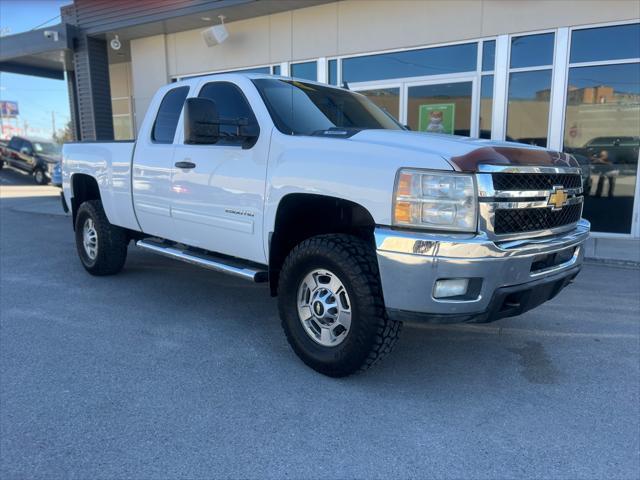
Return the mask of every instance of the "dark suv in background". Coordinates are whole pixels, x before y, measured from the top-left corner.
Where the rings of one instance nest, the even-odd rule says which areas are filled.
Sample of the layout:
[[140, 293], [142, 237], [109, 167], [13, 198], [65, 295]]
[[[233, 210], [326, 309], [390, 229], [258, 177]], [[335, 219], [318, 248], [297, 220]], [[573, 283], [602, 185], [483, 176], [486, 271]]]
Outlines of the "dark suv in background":
[[49, 182], [56, 167], [59, 163], [61, 158], [61, 149], [59, 145], [49, 140], [27, 137], [13, 136], [6, 147], [0, 147], [0, 169], [3, 163], [5, 163], [13, 167], [27, 172], [33, 175], [35, 182], [40, 185], [45, 185]]

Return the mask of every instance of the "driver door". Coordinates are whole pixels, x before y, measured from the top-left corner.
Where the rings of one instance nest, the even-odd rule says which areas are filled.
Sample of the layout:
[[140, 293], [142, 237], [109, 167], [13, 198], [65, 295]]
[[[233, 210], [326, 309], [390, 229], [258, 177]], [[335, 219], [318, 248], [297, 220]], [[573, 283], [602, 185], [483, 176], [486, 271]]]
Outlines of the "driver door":
[[237, 126], [222, 123], [224, 119], [231, 120], [245, 119], [250, 123], [258, 123], [249, 103], [240, 88], [234, 83], [227, 81], [206, 82], [199, 91], [198, 97], [209, 98], [215, 102], [221, 122], [220, 127], [220, 141], [210, 145], [185, 144], [183, 132], [177, 142], [174, 154], [171, 187], [171, 211], [175, 232], [175, 238], [178, 242], [215, 252], [247, 259], [261, 263], [266, 263], [262, 238], [263, 207], [269, 140], [266, 131], [259, 135], [257, 141], [248, 149], [237, 136]]

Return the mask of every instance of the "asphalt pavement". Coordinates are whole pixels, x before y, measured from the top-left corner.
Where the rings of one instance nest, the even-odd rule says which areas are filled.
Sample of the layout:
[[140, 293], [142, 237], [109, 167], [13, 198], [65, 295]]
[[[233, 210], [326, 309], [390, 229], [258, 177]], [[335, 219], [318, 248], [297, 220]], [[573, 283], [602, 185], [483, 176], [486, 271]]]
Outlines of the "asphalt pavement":
[[117, 276], [96, 279], [85, 272], [76, 256], [70, 218], [62, 214], [56, 188], [34, 186], [30, 178], [5, 168], [0, 174], [0, 478], [8, 479], [310, 478], [457, 478], [472, 479], [552, 478], [635, 479], [640, 477], [640, 270], [587, 264], [577, 281], [552, 301], [524, 315], [483, 326], [406, 326], [394, 352], [378, 367], [345, 379], [329, 379], [307, 368], [291, 351], [281, 330], [275, 302], [265, 287], [152, 255], [130, 246], [126, 269]]

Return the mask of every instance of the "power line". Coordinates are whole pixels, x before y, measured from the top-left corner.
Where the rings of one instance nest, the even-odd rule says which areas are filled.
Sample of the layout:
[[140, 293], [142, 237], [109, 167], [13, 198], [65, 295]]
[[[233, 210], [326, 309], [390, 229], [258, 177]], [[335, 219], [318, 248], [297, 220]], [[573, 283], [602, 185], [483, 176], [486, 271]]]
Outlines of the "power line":
[[61, 14], [59, 14], [42, 23], [32, 28], [31, 31], [35, 30], [51, 22], [52, 21], [61, 17]]

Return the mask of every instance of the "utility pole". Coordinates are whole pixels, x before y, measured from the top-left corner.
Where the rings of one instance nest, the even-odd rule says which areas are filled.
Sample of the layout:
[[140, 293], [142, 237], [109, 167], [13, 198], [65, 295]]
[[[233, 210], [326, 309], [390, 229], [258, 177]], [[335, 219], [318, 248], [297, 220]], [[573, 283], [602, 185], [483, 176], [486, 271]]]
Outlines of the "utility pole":
[[52, 122], [52, 138], [55, 139], [57, 135], [56, 130], [55, 115], [55, 111], [53, 111], [51, 112]]

